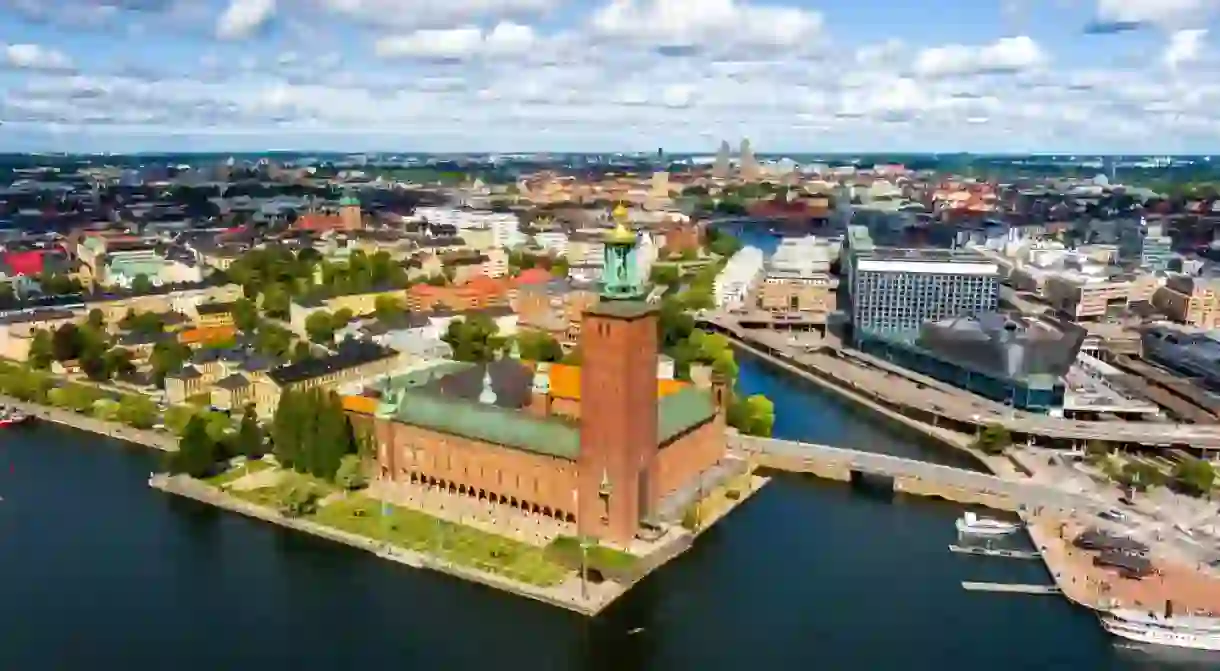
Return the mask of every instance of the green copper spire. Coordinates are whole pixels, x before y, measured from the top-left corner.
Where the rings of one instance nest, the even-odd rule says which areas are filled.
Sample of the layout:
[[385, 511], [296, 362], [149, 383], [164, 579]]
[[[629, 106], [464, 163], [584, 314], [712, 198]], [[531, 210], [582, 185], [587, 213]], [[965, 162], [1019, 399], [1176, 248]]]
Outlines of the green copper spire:
[[614, 211], [615, 228], [604, 236], [604, 243], [601, 297], [605, 300], [633, 300], [643, 298], [646, 293], [644, 283], [640, 275], [637, 253], [638, 243], [636, 235], [626, 226], [627, 212], [621, 206]]

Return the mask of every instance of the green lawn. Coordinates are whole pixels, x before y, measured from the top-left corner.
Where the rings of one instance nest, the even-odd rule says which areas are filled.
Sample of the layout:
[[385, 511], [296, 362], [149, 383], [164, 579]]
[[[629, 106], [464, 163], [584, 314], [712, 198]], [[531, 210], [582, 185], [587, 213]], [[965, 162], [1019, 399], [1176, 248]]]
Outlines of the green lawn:
[[318, 522], [352, 533], [389, 542], [394, 545], [424, 552], [453, 563], [505, 576], [524, 583], [545, 586], [555, 585], [563, 581], [568, 572], [562, 565], [548, 557], [543, 549], [500, 536], [446, 521], [412, 510], [394, 506], [388, 506], [389, 515], [383, 517], [380, 502], [358, 495], [353, 495], [320, 509], [314, 517]]
[[[588, 549], [588, 566], [595, 568], [602, 569], [613, 572], [626, 572], [631, 570], [639, 559], [635, 555], [608, 547], [599, 545], [591, 545]], [[566, 565], [578, 566], [580, 562], [580, 544], [578, 538], [567, 536], [558, 537], [546, 548], [547, 552]]]
[[205, 480], [207, 483], [217, 487], [223, 487], [248, 474], [254, 473], [271, 468], [271, 464], [260, 460], [249, 461], [244, 465], [231, 468], [228, 470]]
[[[383, 516], [381, 502], [355, 492], [320, 508], [306, 519], [343, 531], [368, 538], [388, 542], [392, 545], [425, 553], [452, 563], [496, 574], [528, 584], [550, 586], [561, 583], [571, 571], [541, 548], [397, 506], [387, 506], [388, 515]], [[228, 490], [229, 494], [260, 505], [278, 507], [277, 487], [244, 491]], [[280, 487], [288, 482], [312, 485], [323, 497], [337, 490], [334, 485], [318, 481], [314, 478], [288, 471]], [[211, 485], [228, 483], [241, 476], [231, 471], [208, 480]]]

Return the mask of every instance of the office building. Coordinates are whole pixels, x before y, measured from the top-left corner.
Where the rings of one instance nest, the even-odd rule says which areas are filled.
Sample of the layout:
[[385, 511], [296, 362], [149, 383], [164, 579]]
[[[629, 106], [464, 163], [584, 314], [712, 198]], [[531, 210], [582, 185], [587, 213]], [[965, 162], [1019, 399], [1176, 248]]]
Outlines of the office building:
[[925, 322], [979, 315], [996, 311], [999, 303], [999, 269], [997, 264], [976, 252], [963, 250], [881, 248], [872, 246], [866, 233], [850, 230], [845, 245], [848, 255], [847, 274], [850, 285], [848, 306], [856, 340], [869, 336], [913, 339]]

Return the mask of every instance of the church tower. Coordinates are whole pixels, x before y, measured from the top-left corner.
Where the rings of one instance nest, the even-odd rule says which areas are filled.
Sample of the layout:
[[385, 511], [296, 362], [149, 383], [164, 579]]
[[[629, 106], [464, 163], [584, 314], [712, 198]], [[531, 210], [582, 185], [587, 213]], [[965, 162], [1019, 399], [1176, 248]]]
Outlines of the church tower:
[[348, 231], [361, 230], [363, 227], [362, 208], [359, 198], [349, 193], [345, 193], [341, 198], [339, 202], [339, 214], [342, 229]]
[[578, 458], [577, 518], [579, 533], [621, 546], [629, 546], [637, 531], [641, 520], [651, 514], [656, 498], [648, 476], [658, 448], [657, 379], [658, 346], [656, 310], [644, 299], [648, 292], [639, 270], [637, 235], [627, 227], [627, 211], [620, 205], [614, 212], [615, 227], [604, 236], [604, 259], [600, 301], [584, 313], [580, 346], [584, 356], [581, 371], [580, 454]]

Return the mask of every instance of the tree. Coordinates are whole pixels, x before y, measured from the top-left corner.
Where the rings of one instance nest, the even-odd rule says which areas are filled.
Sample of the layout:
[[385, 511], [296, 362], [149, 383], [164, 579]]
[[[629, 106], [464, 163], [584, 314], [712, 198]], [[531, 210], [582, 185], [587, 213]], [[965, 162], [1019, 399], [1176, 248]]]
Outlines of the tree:
[[1085, 450], [1086, 457], [1093, 462], [1099, 461], [1109, 456], [1113, 450], [1111, 444], [1102, 440], [1091, 440], [1086, 443]]
[[262, 457], [264, 453], [264, 441], [263, 432], [256, 415], [255, 407], [251, 404], [245, 407], [240, 423], [235, 443], [235, 452], [250, 459], [257, 459]]
[[199, 416], [193, 416], [186, 426], [179, 444], [179, 451], [172, 456], [170, 464], [172, 472], [188, 475], [192, 477], [203, 477], [209, 475], [214, 468], [217, 460], [217, 445], [208, 434], [206, 420]]
[[658, 265], [653, 266], [650, 273], [650, 279], [653, 284], [660, 285], [676, 285], [680, 279], [680, 274], [678, 268], [672, 265]]
[[324, 311], [317, 311], [310, 314], [305, 321], [305, 329], [311, 341], [320, 344], [329, 344], [333, 343], [335, 327], [332, 315], [329, 314]]
[[1206, 461], [1187, 457], [1183, 457], [1175, 466], [1171, 476], [1176, 487], [1184, 492], [1197, 496], [1201, 496], [1210, 492], [1216, 479], [1216, 475], [1214, 467]]
[[105, 325], [105, 319], [104, 314], [100, 309], [94, 308], [88, 313], [87, 324], [91, 327], [98, 330], [102, 330]]
[[315, 489], [307, 484], [295, 483], [287, 483], [279, 488], [276, 493], [277, 507], [280, 514], [286, 517], [299, 517], [309, 515], [316, 511], [319, 494]]
[[1142, 461], [1129, 461], [1123, 465], [1116, 478], [1121, 485], [1128, 487], [1135, 491], [1141, 492], [1158, 485], [1164, 484], [1165, 479], [1163, 473], [1153, 465]]
[[294, 469], [301, 458], [300, 452], [303, 415], [309, 409], [303, 406], [305, 401], [303, 393], [292, 389], [286, 389], [281, 394], [272, 423], [271, 431], [274, 455], [282, 466]]
[[146, 429], [151, 427], [156, 423], [157, 409], [153, 402], [144, 396], [126, 395], [119, 400], [117, 420], [135, 428]]
[[57, 361], [66, 361], [77, 358], [79, 352], [79, 342], [78, 327], [73, 324], [64, 324], [54, 331], [51, 342], [52, 357]]
[[342, 457], [335, 479], [336, 484], [347, 490], [353, 491], [365, 487], [367, 483], [367, 478], [365, 474], [363, 460], [357, 454], [349, 454]]
[[766, 396], [758, 394], [743, 398], [734, 398], [729, 404], [727, 420], [730, 425], [747, 435], [770, 437], [774, 422], [774, 405]]
[[28, 357], [29, 364], [34, 368], [44, 370], [48, 369], [54, 359], [54, 351], [51, 333], [43, 329], [40, 329], [35, 332], [31, 341]]
[[1012, 440], [1011, 435], [1006, 428], [998, 424], [990, 424], [983, 428], [975, 442], [974, 447], [987, 454], [996, 455], [1003, 453], [1006, 449], [1012, 445]]
[[166, 375], [181, 368], [191, 355], [189, 347], [170, 338], [156, 343], [149, 357], [149, 364], [152, 369], [155, 382], [158, 386], [163, 384]]
[[302, 340], [295, 343], [292, 348], [292, 351], [289, 357], [292, 363], [297, 363], [309, 359], [313, 356], [312, 349], [308, 343], [308, 342]]
[[136, 370], [133, 360], [133, 355], [131, 351], [124, 348], [114, 348], [105, 353], [102, 358], [105, 369], [105, 374], [106, 378], [116, 377], [130, 374]]
[[451, 320], [442, 340], [452, 348], [454, 361], [483, 362], [492, 360], [495, 354], [503, 345], [503, 339], [498, 337], [499, 327], [495, 322], [485, 315], [476, 315], [472, 317]]
[[376, 315], [379, 319], [388, 319], [402, 313], [405, 309], [403, 301], [394, 296], [386, 295], [376, 297], [374, 310]]
[[527, 331], [515, 336], [520, 356], [523, 360], [543, 362], [558, 362], [562, 360], [564, 355], [562, 345], [548, 334], [540, 332]]
[[131, 290], [134, 294], [139, 295], [149, 294], [155, 289], [152, 282], [146, 274], [138, 274], [133, 279], [131, 283]]
[[234, 302], [232, 310], [232, 314], [236, 328], [243, 332], [251, 332], [257, 328], [259, 319], [257, 308], [254, 302], [248, 298], [243, 297]]

